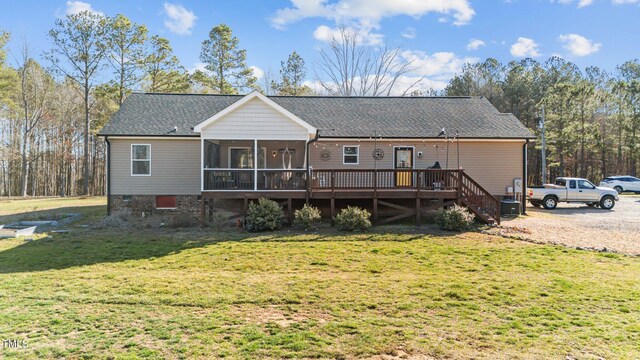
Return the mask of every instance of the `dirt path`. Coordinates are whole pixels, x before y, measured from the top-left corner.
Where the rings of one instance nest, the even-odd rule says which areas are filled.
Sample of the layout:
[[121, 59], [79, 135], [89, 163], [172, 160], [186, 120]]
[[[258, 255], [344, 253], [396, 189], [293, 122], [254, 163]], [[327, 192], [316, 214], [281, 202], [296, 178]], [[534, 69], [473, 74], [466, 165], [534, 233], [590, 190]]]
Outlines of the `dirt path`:
[[640, 255], [640, 195], [622, 195], [613, 210], [609, 211], [590, 208], [582, 204], [559, 204], [555, 210], [546, 210], [528, 206], [527, 210], [528, 215], [513, 219], [503, 219], [501, 226], [524, 228], [523, 236], [541, 242], [559, 244], [572, 247], [603, 249], [626, 254]]

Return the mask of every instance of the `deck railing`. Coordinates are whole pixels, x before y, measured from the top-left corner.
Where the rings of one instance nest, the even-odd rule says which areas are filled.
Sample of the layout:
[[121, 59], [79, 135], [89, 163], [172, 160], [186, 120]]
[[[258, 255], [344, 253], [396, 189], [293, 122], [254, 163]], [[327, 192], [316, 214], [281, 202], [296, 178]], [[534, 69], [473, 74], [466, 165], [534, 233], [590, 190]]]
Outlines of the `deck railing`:
[[212, 191], [339, 191], [362, 190], [377, 191], [392, 190], [437, 191], [455, 191], [457, 199], [469, 208], [478, 216], [489, 222], [494, 221], [500, 223], [500, 205], [497, 199], [462, 170], [436, 169], [342, 169], [310, 170], [311, 180], [307, 182], [307, 169], [294, 169], [290, 170], [276, 169], [203, 169], [203, 191]]
[[253, 169], [203, 169], [203, 191], [251, 191], [258, 190], [262, 191], [267, 190], [271, 191], [288, 190], [306, 190], [307, 185], [306, 178], [307, 171], [303, 169], [281, 170], [283, 169], [258, 169], [257, 172]]
[[306, 180], [307, 174], [306, 170], [302, 169], [297, 169], [293, 170], [258, 170], [257, 177], [258, 180], [257, 185], [257, 190], [306, 190], [307, 184]]
[[443, 190], [457, 190], [458, 186], [458, 170], [428, 169], [416, 170], [418, 169], [351, 169], [347, 170], [337, 169], [329, 170], [313, 170], [311, 173], [311, 190], [346, 190], [369, 189], [379, 190], [390, 189]]
[[210, 190], [237, 190], [252, 191], [255, 187], [255, 178], [253, 169], [203, 169], [203, 188], [205, 191]]

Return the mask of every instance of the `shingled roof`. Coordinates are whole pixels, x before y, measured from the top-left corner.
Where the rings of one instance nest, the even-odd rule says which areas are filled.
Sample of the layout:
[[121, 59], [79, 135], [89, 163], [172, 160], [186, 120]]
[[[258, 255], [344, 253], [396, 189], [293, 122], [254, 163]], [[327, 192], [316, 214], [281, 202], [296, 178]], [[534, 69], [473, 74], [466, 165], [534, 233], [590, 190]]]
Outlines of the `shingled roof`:
[[[375, 130], [377, 136], [388, 138], [425, 138], [436, 137], [442, 128], [446, 128], [450, 133], [458, 129], [461, 138], [533, 138], [533, 134], [513, 115], [501, 113], [484, 97], [336, 97], [314, 96], [268, 96], [275, 102], [319, 130], [321, 137], [371, 137]], [[134, 93], [128, 97], [119, 110], [99, 134], [105, 136], [200, 136], [193, 132], [193, 127], [241, 99], [243, 95], [160, 94], [153, 93]]]

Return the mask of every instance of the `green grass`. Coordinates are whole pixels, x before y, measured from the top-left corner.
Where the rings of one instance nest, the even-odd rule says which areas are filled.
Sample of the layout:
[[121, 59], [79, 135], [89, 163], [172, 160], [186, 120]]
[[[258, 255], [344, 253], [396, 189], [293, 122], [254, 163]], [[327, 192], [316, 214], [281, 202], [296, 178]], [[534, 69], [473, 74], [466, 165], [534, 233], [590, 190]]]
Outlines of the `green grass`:
[[93, 219], [99, 218], [105, 214], [106, 197], [61, 197], [39, 198], [15, 198], [0, 197], [0, 224], [22, 220], [38, 220], [51, 219], [60, 216], [65, 213], [81, 213], [87, 217]]
[[531, 244], [470, 233], [459, 235], [399, 234], [400, 227], [382, 227], [369, 234], [302, 234], [287, 231], [258, 235], [201, 231], [147, 230], [125, 231], [103, 230], [96, 232], [79, 228], [68, 234], [26, 243], [21, 240], [0, 240], [0, 338], [29, 340], [26, 350], [0, 349], [0, 357], [57, 358], [358, 358], [404, 350], [411, 354], [423, 354], [438, 358], [559, 358], [640, 358], [640, 259], [630, 257]]

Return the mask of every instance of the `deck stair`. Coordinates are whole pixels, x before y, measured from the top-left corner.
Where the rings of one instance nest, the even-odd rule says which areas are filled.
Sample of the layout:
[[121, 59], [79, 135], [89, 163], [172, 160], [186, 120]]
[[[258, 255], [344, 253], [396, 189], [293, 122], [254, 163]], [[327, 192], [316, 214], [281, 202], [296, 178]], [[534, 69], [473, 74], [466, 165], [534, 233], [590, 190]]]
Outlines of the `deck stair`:
[[463, 171], [459, 171], [458, 176], [460, 177], [459, 196], [459, 201], [476, 215], [480, 219], [486, 223], [491, 225], [500, 223], [500, 202], [485, 189]]

